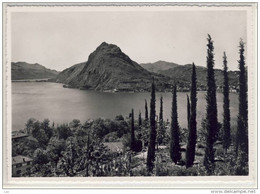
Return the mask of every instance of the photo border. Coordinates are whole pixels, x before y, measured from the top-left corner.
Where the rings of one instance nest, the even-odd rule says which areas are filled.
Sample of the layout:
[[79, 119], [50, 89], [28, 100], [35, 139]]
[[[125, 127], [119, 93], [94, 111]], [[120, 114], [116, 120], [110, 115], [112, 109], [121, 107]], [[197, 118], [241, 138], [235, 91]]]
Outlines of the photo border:
[[[187, 188], [257, 188], [257, 132], [257, 41], [257, 3], [166, 3], [33, 3], [3, 3], [3, 22], [2, 20], [3, 28], [3, 104], [3, 145], [2, 143], [3, 155], [3, 188]], [[15, 178], [11, 177], [11, 125], [12, 121], [11, 112], [12, 105], [11, 98], [11, 62], [10, 58], [11, 50], [11, 39], [10, 35], [11, 31], [10, 27], [11, 13], [18, 10], [29, 11], [43, 10], [47, 8], [67, 10], [67, 8], [76, 9], [81, 9], [88, 8], [95, 10], [103, 7], [115, 9], [130, 8], [141, 9], [152, 8], [166, 10], [174, 7], [179, 9], [183, 8], [187, 8], [191, 10], [195, 9], [217, 9], [222, 8], [223, 10], [232, 8], [237, 9], [247, 10], [247, 53], [246, 64], [254, 64], [248, 67], [248, 96], [249, 150], [249, 176], [205, 176], [195, 177], [191, 176], [187, 177], [100, 177], [85, 177], [81, 178], [77, 177], [51, 177], [31, 178], [27, 177], [23, 178]]]

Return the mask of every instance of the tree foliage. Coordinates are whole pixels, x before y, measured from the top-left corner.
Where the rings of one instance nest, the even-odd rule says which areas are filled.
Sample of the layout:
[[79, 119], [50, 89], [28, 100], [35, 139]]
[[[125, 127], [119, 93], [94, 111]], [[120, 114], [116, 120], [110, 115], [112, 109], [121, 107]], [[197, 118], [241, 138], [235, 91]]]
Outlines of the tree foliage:
[[177, 105], [177, 90], [176, 85], [174, 85], [172, 95], [173, 93], [172, 104], [172, 108], [171, 123], [170, 148], [170, 156], [172, 160], [175, 164], [179, 161], [180, 161], [181, 157], [180, 142], [180, 131], [178, 122]]
[[31, 118], [29, 119], [28, 120], [26, 124], [26, 128], [25, 129], [26, 133], [31, 134], [34, 126], [34, 122], [37, 120], [33, 118]]
[[242, 167], [248, 166], [248, 111], [247, 90], [247, 82], [245, 64], [245, 60], [244, 53], [245, 49], [244, 48], [244, 43], [242, 39], [240, 42], [239, 48], [240, 46], [239, 53], [240, 54], [239, 65], [239, 110], [237, 122], [237, 134], [236, 151], [237, 157], [240, 158], [239, 163], [239, 167], [237, 171], [238, 176], [239, 175], [243, 174], [243, 175], [248, 173], [248, 171], [244, 170], [240, 170], [244, 168]]
[[159, 119], [160, 123], [162, 121], [163, 123], [163, 98], [161, 95], [160, 100], [160, 108]]
[[145, 98], [145, 121], [148, 121], [149, 117], [148, 119], [148, 111], [147, 102]]
[[158, 136], [157, 140], [158, 145], [160, 145], [165, 142], [165, 138], [166, 134], [163, 117], [163, 98], [161, 95], [160, 100], [160, 106], [159, 121], [159, 125]]
[[212, 174], [214, 171], [214, 151], [213, 147], [216, 140], [217, 135], [218, 131], [217, 109], [216, 94], [216, 87], [214, 71], [214, 49], [213, 42], [210, 35], [208, 35], [207, 54], [207, 91], [206, 100], [207, 104], [206, 111], [206, 130], [207, 128], [206, 146], [204, 160], [204, 165], [208, 173], [208, 174]]
[[143, 126], [142, 125], [142, 121], [141, 112], [139, 111], [138, 124], [139, 127]]
[[189, 124], [190, 126], [190, 104], [189, 97], [187, 94], [187, 125], [188, 129], [190, 129]]
[[132, 108], [131, 119], [131, 138], [130, 147], [133, 152], [135, 149], [135, 133], [134, 118], [134, 111]]
[[196, 119], [197, 103], [197, 85], [196, 68], [194, 62], [193, 64], [191, 80], [191, 86], [190, 97], [191, 99], [190, 110], [188, 105], [188, 112], [190, 112], [190, 116], [188, 119], [188, 127], [189, 131], [187, 147], [186, 152], [186, 167], [190, 167], [193, 165], [195, 157], [195, 152], [197, 137], [197, 123]]
[[72, 132], [68, 125], [64, 124], [61, 125], [57, 127], [57, 131], [59, 139], [63, 139], [66, 140], [70, 135], [71, 137]]
[[226, 152], [231, 143], [230, 125], [230, 111], [229, 90], [229, 81], [228, 74], [227, 59], [226, 54], [224, 51], [223, 62], [223, 74], [224, 78], [223, 89], [223, 111], [224, 109], [223, 116], [223, 147]]
[[155, 91], [155, 85], [153, 81], [152, 86], [151, 94], [150, 109], [150, 133], [148, 150], [147, 157], [147, 168], [148, 172], [152, 172], [152, 171], [154, 167], [155, 153], [156, 135], [156, 120], [155, 122], [156, 112], [155, 108], [156, 104]]

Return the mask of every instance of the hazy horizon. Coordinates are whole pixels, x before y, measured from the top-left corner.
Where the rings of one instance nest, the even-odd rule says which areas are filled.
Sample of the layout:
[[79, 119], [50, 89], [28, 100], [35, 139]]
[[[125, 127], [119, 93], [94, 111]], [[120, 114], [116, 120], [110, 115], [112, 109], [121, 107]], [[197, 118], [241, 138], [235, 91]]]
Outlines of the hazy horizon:
[[152, 63], [158, 61], [164, 61], [176, 63], [182, 65], [194, 63], [198, 66], [202, 66], [206, 67], [207, 38], [207, 34], [210, 34], [214, 42], [215, 52], [215, 69], [222, 69], [223, 64], [222, 59], [224, 50], [227, 56], [229, 70], [238, 70], [238, 46], [241, 37], [246, 42], [247, 33], [246, 22], [246, 11], [149, 11], [145, 12], [137, 11], [118, 11], [116, 12], [13, 12], [11, 19], [11, 38], [12, 44], [11, 59], [13, 62], [22, 61], [29, 63], [38, 63], [48, 68], [61, 71], [74, 65], [88, 60], [88, 56], [103, 42], [116, 45], [135, 62], [140, 63]]

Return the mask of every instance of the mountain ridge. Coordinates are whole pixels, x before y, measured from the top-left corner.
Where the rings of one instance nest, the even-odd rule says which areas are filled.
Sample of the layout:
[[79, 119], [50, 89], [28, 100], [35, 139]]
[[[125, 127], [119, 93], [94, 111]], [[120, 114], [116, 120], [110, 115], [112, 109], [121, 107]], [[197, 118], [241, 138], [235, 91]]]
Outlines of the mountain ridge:
[[[159, 70], [158, 73], [169, 77], [172, 79], [176, 80], [180, 84], [186, 87], [189, 87], [192, 71], [192, 64], [186, 64], [184, 65], [179, 65], [173, 68], [172, 68], [165, 70]], [[205, 89], [207, 84], [207, 68], [205, 67], [196, 65], [197, 85], [202, 88], [200, 89]], [[230, 86], [234, 88], [238, 88], [238, 80], [239, 72], [237, 71], [228, 71], [229, 83]], [[223, 78], [224, 80], [223, 74], [223, 70], [219, 69], [214, 69], [215, 74], [216, 86], [217, 86], [221, 88], [223, 84]]]
[[[146, 70], [124, 53], [123, 53], [119, 47], [113, 44], [109, 44], [103, 41], [89, 56], [87, 62], [78, 64], [66, 69], [60, 73], [57, 77], [56, 81], [66, 84], [70, 87], [86, 89], [92, 89], [101, 91], [108, 90], [117, 89], [123, 91], [137, 91], [148, 90], [153, 79], [157, 81], [162, 88], [168, 81], [165, 76], [150, 72]], [[74, 73], [74, 76], [70, 77], [70, 73]]]
[[[145, 63], [139, 64], [134, 61], [127, 55], [116, 45], [103, 42], [88, 56], [88, 60], [71, 66], [58, 73], [57, 71], [48, 69], [38, 63], [32, 64], [24, 62], [12, 62], [12, 80], [33, 79], [40, 79], [47, 78], [51, 81], [63, 83], [65, 87], [96, 90], [101, 91], [113, 90], [120, 91], [149, 91], [152, 81], [154, 80], [158, 91], [170, 91], [175, 82], [178, 86], [179, 90], [189, 90], [192, 67], [191, 64], [180, 65], [172, 62], [160, 61], [162, 60], [152, 63]], [[201, 90], [205, 90], [207, 83], [207, 69], [208, 68], [196, 65], [198, 89]], [[238, 88], [238, 71], [228, 71], [231, 88]], [[221, 88], [223, 84], [223, 71], [219, 69], [215, 69], [216, 86]]]
[[[153, 78], [155, 82], [157, 90], [162, 91], [170, 91], [175, 81], [180, 89], [181, 90], [189, 90], [190, 84], [192, 65], [190, 64], [180, 65], [175, 63], [163, 61], [158, 61], [154, 63], [145, 63], [139, 64], [132, 60], [116, 45], [103, 42], [90, 54], [86, 62], [76, 64], [62, 71], [57, 77], [56, 82], [63, 83], [69, 87], [85, 89], [92, 89], [102, 91], [111, 90], [115, 89], [121, 91], [149, 91]], [[208, 68], [196, 65], [198, 89], [201, 90], [205, 90], [207, 83], [207, 69]], [[238, 88], [238, 71], [229, 71], [230, 84], [231, 88]], [[221, 88], [223, 83], [223, 72], [219, 69], [215, 69], [215, 78], [217, 87]]]
[[37, 63], [34, 63], [34, 64], [21, 61], [17, 61], [19, 62], [11, 62], [11, 80], [17, 80], [36, 79], [48, 79], [55, 78], [58, 74], [59, 72], [55, 70], [49, 69]]
[[158, 73], [159, 73], [160, 70], [165, 70], [176, 67], [177, 66], [179, 65], [177, 64], [172, 62], [168, 62], [160, 60], [158, 61], [157, 61], [153, 63], [140, 63], [140, 67], [141, 66], [147, 70], [151, 72]]

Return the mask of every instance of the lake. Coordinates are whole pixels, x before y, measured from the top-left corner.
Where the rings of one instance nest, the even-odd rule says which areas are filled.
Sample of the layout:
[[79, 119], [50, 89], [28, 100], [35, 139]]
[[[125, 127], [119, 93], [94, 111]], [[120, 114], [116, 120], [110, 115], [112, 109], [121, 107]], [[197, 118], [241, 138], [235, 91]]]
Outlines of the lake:
[[[117, 115], [128, 116], [132, 108], [134, 108], [135, 114], [135, 118], [138, 119], [139, 110], [144, 118], [144, 114], [145, 98], [147, 101], [149, 110], [150, 93], [108, 93], [75, 89], [63, 88], [63, 85], [58, 83], [42, 82], [12, 82], [12, 129], [13, 131], [25, 128], [25, 124], [29, 118], [34, 118], [41, 121], [46, 118], [55, 122], [55, 124], [67, 123], [75, 119], [79, 119], [83, 123], [89, 119], [95, 119], [100, 117], [112, 119]], [[178, 114], [179, 123], [181, 127], [187, 127], [187, 99], [186, 94], [190, 94], [187, 92], [177, 92]], [[160, 97], [162, 94], [163, 98], [163, 102], [164, 120], [169, 119], [170, 122], [171, 113], [172, 93], [156, 93], [156, 114], [159, 115]], [[198, 92], [197, 119], [198, 127], [200, 126], [202, 118], [205, 117], [206, 107], [206, 102], [205, 98], [206, 92]], [[231, 125], [236, 124], [236, 120], [238, 111], [238, 95], [234, 93], [230, 93]], [[223, 119], [223, 95], [220, 93], [217, 94], [218, 118], [221, 123]]]

